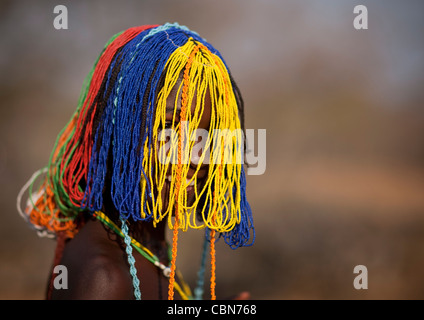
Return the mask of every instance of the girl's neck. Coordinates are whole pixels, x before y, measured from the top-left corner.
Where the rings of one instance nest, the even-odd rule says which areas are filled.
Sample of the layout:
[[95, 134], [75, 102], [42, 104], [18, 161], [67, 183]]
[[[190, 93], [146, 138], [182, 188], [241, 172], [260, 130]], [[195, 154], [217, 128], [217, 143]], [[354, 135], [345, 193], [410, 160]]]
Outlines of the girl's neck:
[[147, 222], [139, 221], [135, 222], [133, 221], [129, 223], [130, 235], [142, 244], [147, 247], [152, 246], [161, 246], [166, 245], [165, 226], [166, 222], [162, 221], [163, 222], [157, 223], [155, 227], [152, 222]]
[[[166, 237], [165, 228], [168, 221], [162, 221], [158, 223], [154, 226], [152, 222], [136, 221], [129, 219], [127, 223], [129, 230], [129, 235], [151, 251], [162, 261], [168, 261], [168, 246], [166, 241]], [[119, 214], [115, 209], [111, 216], [119, 217]], [[122, 225], [120, 221], [117, 222], [118, 227], [122, 229]], [[108, 212], [103, 211], [107, 215], [109, 215]]]
[[129, 225], [129, 235], [139, 242], [157, 256], [161, 262], [168, 263], [168, 246], [166, 240], [165, 229], [166, 225], [166, 221], [162, 221], [158, 223], [154, 226], [152, 222], [135, 221], [131, 221], [128, 225]]

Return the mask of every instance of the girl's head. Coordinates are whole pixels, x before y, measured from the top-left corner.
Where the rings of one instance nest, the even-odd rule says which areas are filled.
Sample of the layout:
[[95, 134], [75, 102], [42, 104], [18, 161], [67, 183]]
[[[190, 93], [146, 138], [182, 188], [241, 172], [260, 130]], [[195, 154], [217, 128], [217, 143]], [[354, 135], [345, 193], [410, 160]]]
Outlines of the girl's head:
[[113, 220], [124, 219], [149, 222], [155, 224], [166, 219], [172, 229], [174, 217], [178, 218], [180, 229], [205, 227], [220, 232], [230, 246], [234, 248], [252, 244], [254, 234], [251, 212], [246, 197], [245, 171], [242, 164], [244, 144], [243, 103], [240, 94], [220, 53], [197, 34], [178, 24], [167, 24], [159, 26], [145, 26], [131, 28], [112, 37], [93, 67], [84, 84], [77, 110], [68, 124], [59, 135], [43, 180], [37, 192], [32, 192], [26, 212], [29, 220], [41, 233], [54, 234], [63, 230], [71, 238], [78, 230], [83, 213], [103, 211]]

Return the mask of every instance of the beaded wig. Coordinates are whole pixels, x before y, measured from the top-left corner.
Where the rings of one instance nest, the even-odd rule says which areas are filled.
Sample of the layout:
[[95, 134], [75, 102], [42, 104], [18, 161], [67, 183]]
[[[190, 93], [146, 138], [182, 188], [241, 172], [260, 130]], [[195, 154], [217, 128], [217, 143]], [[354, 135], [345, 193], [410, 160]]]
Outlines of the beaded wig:
[[[137, 249], [128, 234], [129, 222], [140, 221], [156, 224], [164, 220], [173, 231], [171, 264], [169, 272], [169, 299], [173, 298], [178, 232], [190, 228], [205, 229], [205, 240], [211, 244], [211, 296], [215, 299], [215, 240], [220, 236], [233, 249], [254, 243], [254, 231], [251, 210], [246, 198], [246, 182], [243, 164], [244, 144], [243, 102], [239, 91], [220, 53], [196, 33], [183, 26], [168, 24], [133, 27], [114, 36], [109, 40], [84, 83], [76, 112], [58, 136], [47, 167], [35, 173], [19, 194], [18, 207], [21, 214], [36, 230], [40, 236], [67, 239], [73, 238], [88, 216], [93, 216], [117, 230], [127, 243], [128, 261], [133, 272], [132, 246]], [[202, 137], [203, 149], [196, 148], [199, 139], [196, 131], [205, 108], [206, 99], [210, 100], [210, 119], [207, 135]], [[29, 195], [25, 210], [21, 209], [20, 200], [27, 189]], [[200, 182], [196, 173], [207, 165], [207, 176]], [[174, 105], [172, 121], [165, 118], [169, 104]], [[194, 190], [194, 200], [188, 202], [187, 189]], [[169, 186], [166, 200], [161, 197], [166, 182]], [[187, 176], [190, 166], [195, 168], [194, 176]], [[173, 89], [178, 92], [173, 101], [169, 101]], [[137, 280], [132, 272], [134, 279], [135, 294], [137, 299]]]

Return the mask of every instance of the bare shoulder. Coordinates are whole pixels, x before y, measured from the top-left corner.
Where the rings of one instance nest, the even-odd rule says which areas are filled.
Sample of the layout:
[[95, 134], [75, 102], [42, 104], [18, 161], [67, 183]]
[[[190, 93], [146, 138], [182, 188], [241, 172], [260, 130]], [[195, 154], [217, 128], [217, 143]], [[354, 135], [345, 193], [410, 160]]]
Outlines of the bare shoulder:
[[105, 230], [99, 228], [98, 224], [93, 224], [84, 226], [77, 236], [66, 245], [61, 263], [66, 267], [67, 271], [68, 282], [67, 289], [54, 289], [52, 295], [52, 299], [82, 299], [86, 300], [99, 299], [105, 300], [110, 299], [133, 299], [132, 290], [132, 284], [126, 263], [118, 244], [107, 238]]

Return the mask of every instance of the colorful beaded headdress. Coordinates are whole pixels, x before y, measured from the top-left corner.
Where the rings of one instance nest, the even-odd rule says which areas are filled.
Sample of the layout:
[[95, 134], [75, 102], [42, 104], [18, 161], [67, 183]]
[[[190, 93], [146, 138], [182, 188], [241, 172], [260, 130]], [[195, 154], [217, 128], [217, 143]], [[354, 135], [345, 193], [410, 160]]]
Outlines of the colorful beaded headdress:
[[[160, 26], [144, 26], [131, 28], [112, 37], [107, 44], [85, 81], [76, 111], [57, 139], [47, 167], [37, 172], [27, 184], [29, 198], [25, 210], [20, 210], [25, 219], [35, 228], [40, 236], [56, 237], [60, 234], [71, 239], [81, 227], [83, 212], [95, 215], [104, 209], [104, 198], [107, 191], [123, 225], [128, 221], [147, 221], [155, 224], [165, 219], [173, 232], [173, 249], [170, 285], [171, 290], [175, 265], [178, 230], [206, 228], [212, 250], [217, 232], [232, 249], [251, 245], [255, 239], [251, 210], [246, 198], [246, 180], [242, 161], [243, 155], [243, 108], [240, 94], [220, 53], [197, 34], [180, 25], [168, 23]], [[207, 94], [211, 105], [211, 113], [207, 139], [197, 162], [195, 174], [188, 178], [188, 172], [196, 138], [192, 139], [203, 113]], [[168, 98], [173, 87], [178, 87], [181, 109], [175, 108], [172, 123], [166, 124], [165, 117]], [[205, 163], [209, 164], [206, 181], [199, 184], [196, 173]], [[193, 204], [187, 201], [187, 186], [194, 186], [196, 194]], [[170, 183], [169, 199], [163, 201], [161, 194], [166, 180]], [[173, 142], [167, 152], [160, 152], [169, 141]], [[162, 134], [171, 129], [173, 133], [166, 140]], [[38, 189], [33, 184], [41, 179]], [[18, 207], [22, 196], [23, 190], [18, 197]], [[177, 161], [171, 163], [172, 154]]]

